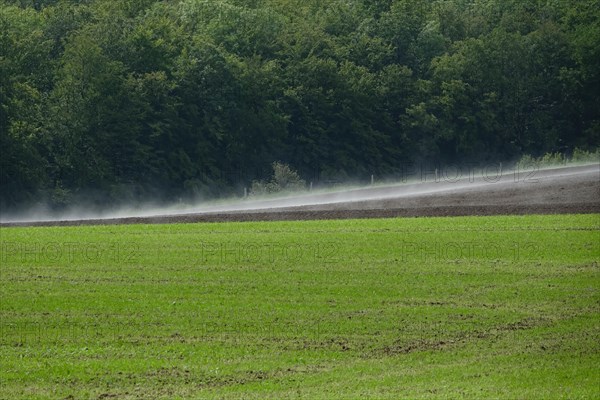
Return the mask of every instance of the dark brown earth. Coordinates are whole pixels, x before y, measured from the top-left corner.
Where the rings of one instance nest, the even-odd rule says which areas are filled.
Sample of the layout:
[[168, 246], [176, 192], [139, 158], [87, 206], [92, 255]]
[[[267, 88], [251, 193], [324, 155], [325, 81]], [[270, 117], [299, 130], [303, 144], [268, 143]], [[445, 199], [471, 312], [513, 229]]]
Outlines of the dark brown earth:
[[[1, 227], [16, 226], [51, 226], [133, 224], [185, 223], [210, 222], [336, 219], [450, 216], [487, 215], [559, 214], [574, 213], [600, 213], [600, 165], [539, 171], [534, 174], [508, 175], [496, 182], [483, 179], [465, 180], [458, 182], [424, 182], [408, 185], [359, 189], [337, 194], [315, 195], [313, 205], [274, 207], [274, 201], [263, 202], [263, 207], [250, 210], [238, 210], [170, 215], [118, 218], [15, 223], [1, 223]], [[344, 196], [351, 196], [358, 201], [339, 201]]]

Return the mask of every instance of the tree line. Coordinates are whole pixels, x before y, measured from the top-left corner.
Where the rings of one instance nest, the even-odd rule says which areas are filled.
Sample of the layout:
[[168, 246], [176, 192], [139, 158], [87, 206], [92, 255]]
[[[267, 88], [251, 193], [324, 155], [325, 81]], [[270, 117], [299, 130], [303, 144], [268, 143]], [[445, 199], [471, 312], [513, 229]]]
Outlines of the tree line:
[[570, 153], [574, 149], [595, 150], [600, 143], [600, 67], [600, 0], [195, 0], [0, 0], [0, 207], [5, 210], [44, 201], [56, 208], [84, 200], [105, 204], [115, 201], [209, 197], [231, 194], [270, 174], [274, 161], [291, 165], [307, 182], [393, 175], [403, 163], [416, 161], [439, 162], [510, 160], [527, 153], [535, 157], [549, 152]]

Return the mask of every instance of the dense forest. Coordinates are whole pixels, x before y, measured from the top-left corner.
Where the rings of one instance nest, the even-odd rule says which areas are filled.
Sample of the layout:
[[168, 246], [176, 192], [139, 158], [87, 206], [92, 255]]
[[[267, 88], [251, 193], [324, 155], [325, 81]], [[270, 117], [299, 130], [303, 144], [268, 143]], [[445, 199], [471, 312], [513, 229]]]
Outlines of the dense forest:
[[600, 0], [14, 0], [0, 0], [0, 206], [5, 210], [41, 201], [60, 207], [79, 201], [111, 202], [155, 198], [164, 200], [228, 195], [269, 174], [272, 163], [278, 160], [293, 167], [306, 182], [393, 175], [406, 161], [440, 162], [514, 160], [523, 154], [570, 153], [574, 148], [593, 150], [600, 144]]

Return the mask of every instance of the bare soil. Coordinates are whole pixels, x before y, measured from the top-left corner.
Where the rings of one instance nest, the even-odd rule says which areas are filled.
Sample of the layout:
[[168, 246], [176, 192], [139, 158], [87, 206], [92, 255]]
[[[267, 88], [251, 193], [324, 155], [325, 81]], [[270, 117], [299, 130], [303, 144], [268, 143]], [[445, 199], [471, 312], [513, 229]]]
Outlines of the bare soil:
[[[274, 202], [266, 201], [263, 208], [259, 207], [251, 210], [241, 210], [118, 218], [11, 223], [1, 223], [1, 227], [16, 226], [67, 226], [90, 225], [182, 223], [247, 221], [304, 220], [412, 217], [491, 215], [514, 215], [535, 214], [600, 213], [600, 165], [570, 167], [519, 174], [507, 175], [498, 180], [487, 178], [466, 179], [456, 182], [445, 180], [351, 190], [343, 193], [317, 195], [312, 205], [273, 207]], [[354, 201], [339, 201], [345, 194]]]

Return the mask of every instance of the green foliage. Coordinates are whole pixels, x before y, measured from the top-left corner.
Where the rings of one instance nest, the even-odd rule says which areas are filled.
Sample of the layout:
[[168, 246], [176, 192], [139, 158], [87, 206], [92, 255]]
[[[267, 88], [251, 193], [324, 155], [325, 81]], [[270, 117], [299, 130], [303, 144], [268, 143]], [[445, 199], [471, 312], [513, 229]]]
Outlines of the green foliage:
[[525, 155], [521, 157], [517, 163], [517, 166], [521, 169], [530, 169], [533, 167], [553, 167], [576, 163], [600, 163], [600, 147], [594, 151], [588, 151], [576, 148], [570, 156], [562, 153], [547, 153], [539, 157], [534, 157], [530, 155]]
[[250, 194], [254, 196], [259, 195], [286, 192], [293, 192], [305, 189], [306, 183], [298, 174], [295, 170], [291, 169], [288, 165], [278, 162], [274, 162], [272, 165], [273, 173], [271, 179], [268, 181], [253, 181], [252, 184]]
[[573, 153], [571, 159], [572, 162], [593, 162], [600, 163], [600, 147], [594, 152], [586, 151], [576, 148]]
[[0, 2], [0, 162], [0, 208], [26, 207], [31, 201], [53, 201], [56, 188], [70, 193], [55, 205], [89, 196], [106, 205], [121, 196], [145, 198], [162, 193], [167, 200], [190, 196], [216, 196], [236, 192], [263, 176], [275, 159], [296, 166], [300, 174], [315, 182], [332, 177], [362, 178], [397, 173], [403, 163], [414, 161], [443, 162], [511, 160], [531, 153], [535, 158], [547, 153], [571, 154], [576, 148], [592, 152], [600, 146], [599, 70], [600, 16], [598, 0], [567, 1], [509, 0], [388, 0], [384, 1], [294, 0], [182, 0], [167, 2], [152, 0], [47, 0], [4, 0]]

